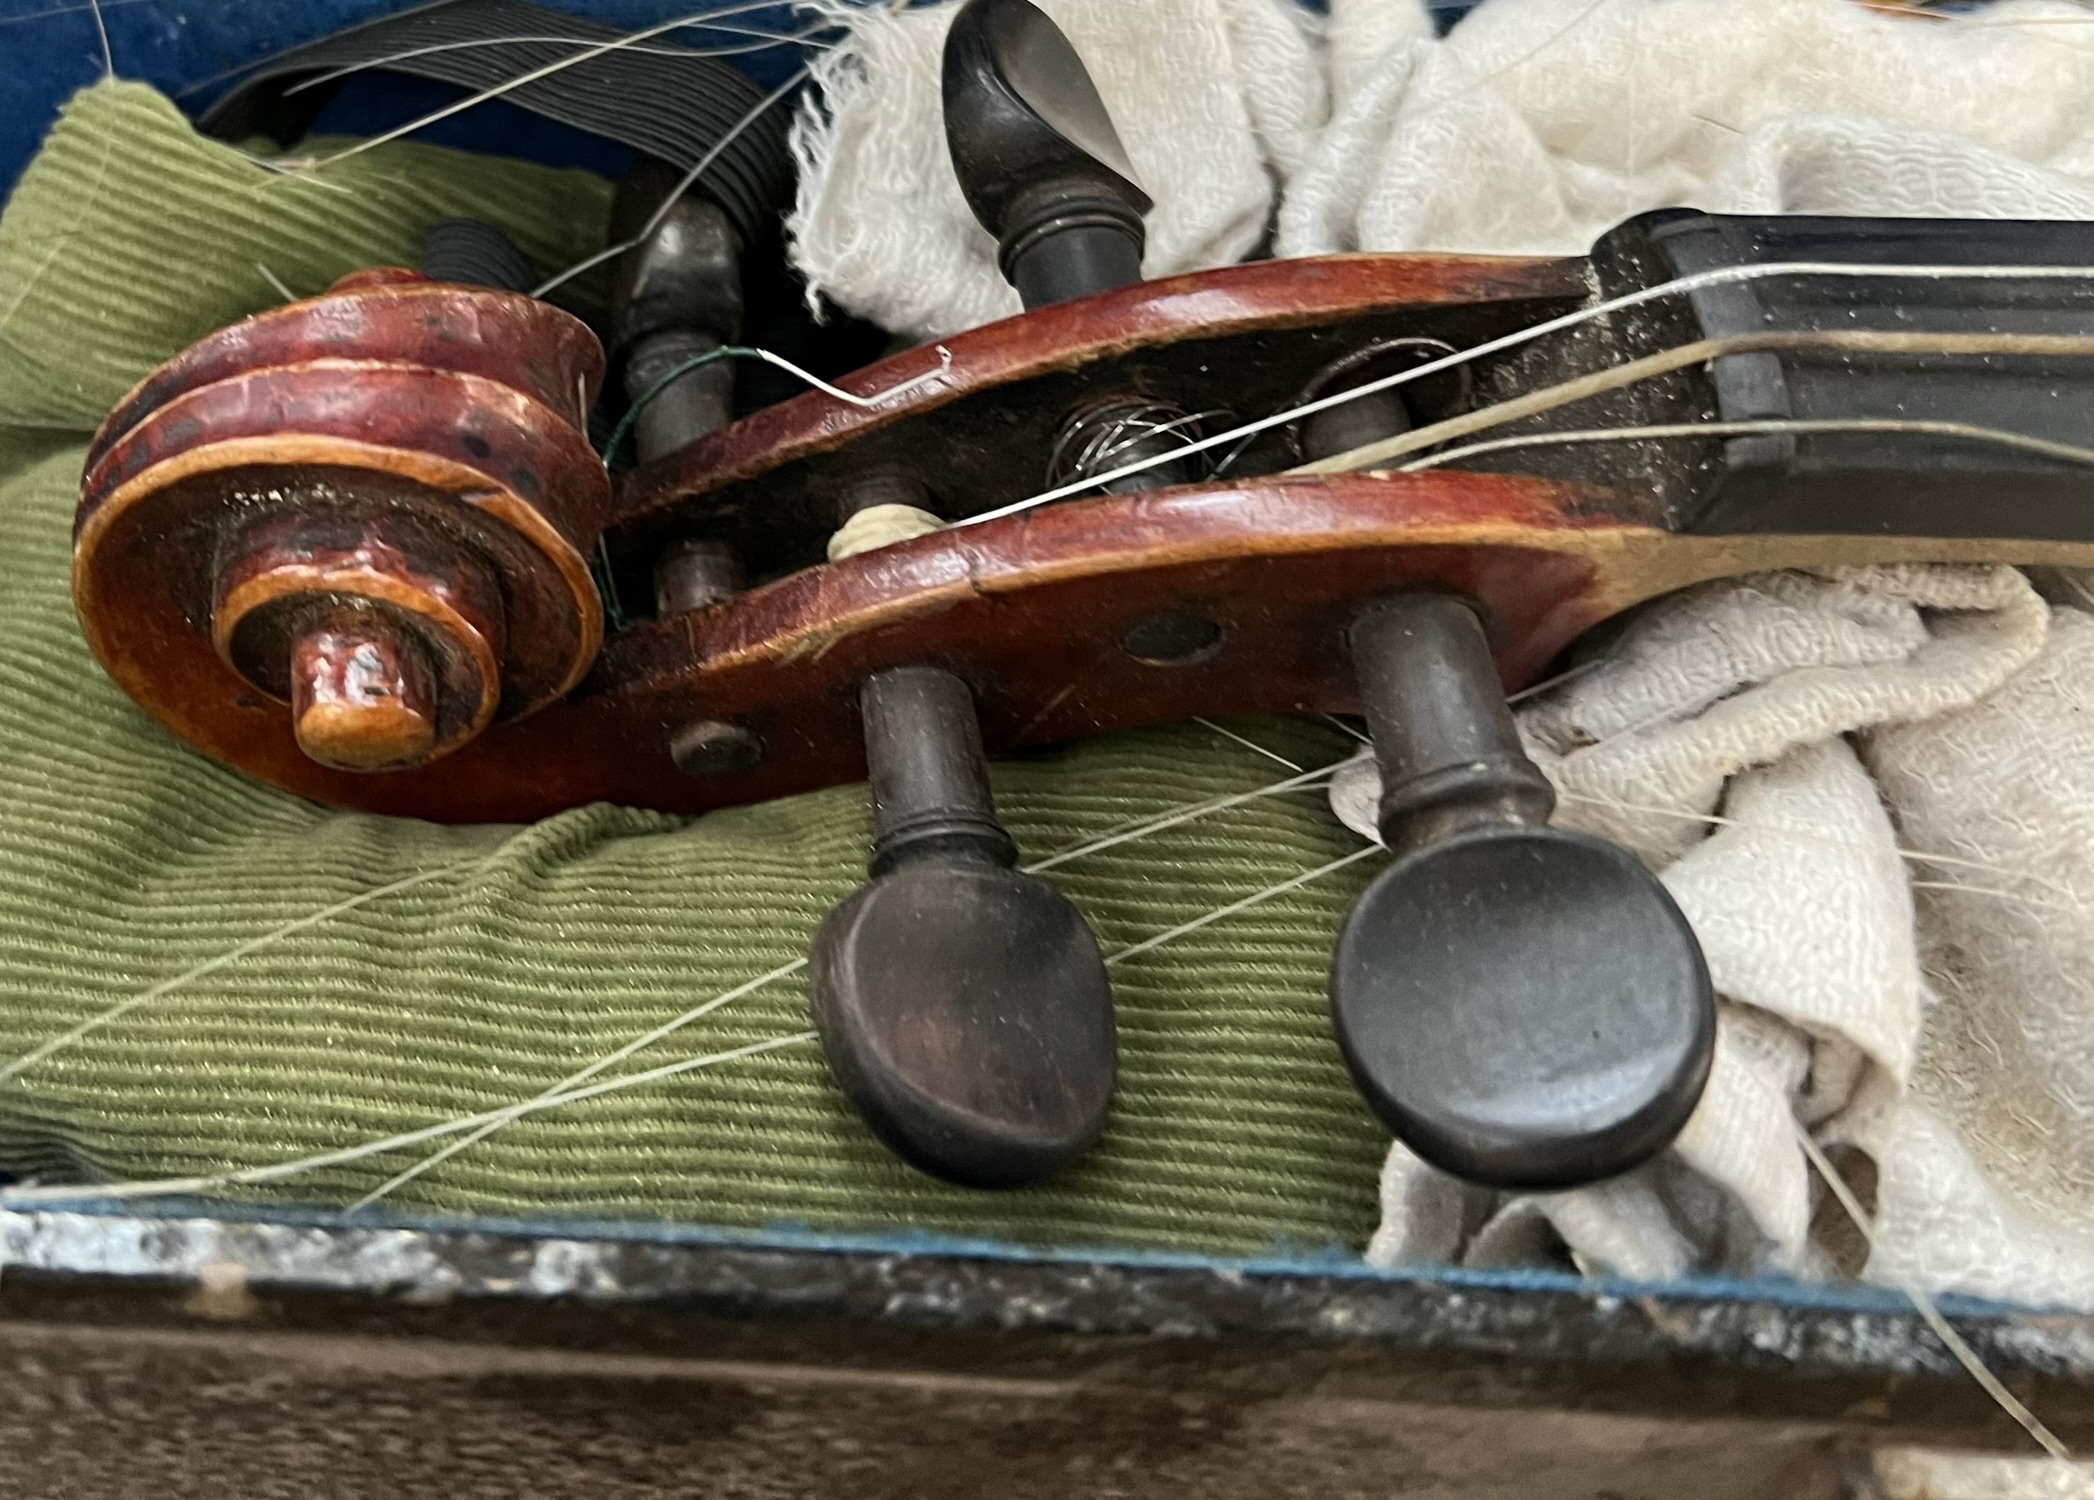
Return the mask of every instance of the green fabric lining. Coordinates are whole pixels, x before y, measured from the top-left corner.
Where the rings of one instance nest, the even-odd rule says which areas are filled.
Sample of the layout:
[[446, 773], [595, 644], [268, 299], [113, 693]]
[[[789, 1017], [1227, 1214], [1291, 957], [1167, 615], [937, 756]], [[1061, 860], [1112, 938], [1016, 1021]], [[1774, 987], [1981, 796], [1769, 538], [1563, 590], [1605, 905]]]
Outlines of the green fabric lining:
[[[197, 335], [279, 300], [256, 265], [306, 294], [357, 264], [408, 259], [425, 224], [449, 212], [496, 218], [548, 269], [601, 244], [608, 192], [592, 177], [403, 144], [375, 149], [308, 182], [286, 180], [194, 135], [166, 100], [123, 83], [78, 95], [0, 221], [0, 1066], [84, 1020], [282, 924], [416, 872], [473, 862], [299, 931], [136, 1007], [0, 1085], [0, 1168], [72, 1181], [209, 1173], [305, 1155], [520, 1101], [694, 1004], [799, 956], [825, 909], [860, 881], [868, 820], [861, 787], [686, 820], [594, 805], [525, 828], [440, 826], [326, 810], [244, 779], [175, 743], [104, 678], [80, 639], [67, 594], [69, 528], [86, 434], [131, 383]], [[1001, 1196], [950, 1189], [897, 1165], [848, 1112], [811, 1044], [763, 1054], [523, 1119], [401, 1189], [390, 1202], [422, 1210], [646, 1216], [741, 1227], [786, 1220], [828, 1230], [901, 1225], [1022, 1240], [1259, 1252], [1279, 1243], [1359, 1243], [1372, 1228], [1382, 1135], [1353, 1092], [1331, 1035], [1322, 989], [1332, 936], [1370, 861], [1199, 929], [1116, 968], [1122, 1083], [1109, 1135], [1084, 1163], [1047, 1187]], [[1059, 867], [1051, 877], [1086, 912], [1109, 953], [1318, 866], [1356, 847], [1313, 791], [1267, 797]], [[1180, 806], [1271, 784], [1284, 768], [1202, 726], [1111, 737], [995, 767], [997, 797], [1025, 853], [1034, 859]], [[807, 1028], [805, 982], [797, 975], [741, 998], [612, 1070], [623, 1073]], [[432, 1147], [310, 1174], [248, 1196], [318, 1204], [347, 1203]], [[1350, 743], [1329, 726], [1273, 719], [1231, 726], [1305, 766], [1339, 759]]]

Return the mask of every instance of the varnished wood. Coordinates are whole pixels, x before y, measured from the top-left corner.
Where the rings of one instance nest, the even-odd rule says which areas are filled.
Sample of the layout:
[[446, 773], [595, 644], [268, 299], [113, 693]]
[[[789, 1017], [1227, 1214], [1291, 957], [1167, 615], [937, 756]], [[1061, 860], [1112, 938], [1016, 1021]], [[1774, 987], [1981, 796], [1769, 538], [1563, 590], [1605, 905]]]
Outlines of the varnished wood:
[[[2012, 561], [2094, 567], [2094, 545], [1836, 536], [1684, 537], [1620, 519], [1621, 496], [1533, 479], [1447, 473], [1246, 482], [1236, 486], [1078, 500], [978, 526], [951, 529], [777, 581], [700, 611], [636, 628], [612, 639], [591, 675], [567, 698], [525, 721], [497, 726], [454, 755], [421, 770], [366, 777], [326, 771], [299, 754], [284, 714], [265, 703], [170, 721], [177, 733], [219, 758], [318, 800], [450, 821], [522, 820], [597, 799], [686, 812], [802, 791], [863, 776], [855, 684], [880, 667], [927, 660], [952, 667], [974, 685], [991, 753], [1205, 713], [1358, 709], [1341, 627], [1352, 605], [1381, 591], [1431, 584], [1465, 590], [1490, 608], [1496, 654], [1508, 688], [1526, 685], [1582, 630], [1636, 602], [1703, 579], [1765, 568], [1867, 561]], [[746, 774], [698, 781], [675, 770], [668, 743], [676, 725], [698, 715], [748, 724], [765, 742], [764, 762]], [[1207, 611], [1224, 629], [1220, 649], [1185, 666], [1148, 666], [1120, 649], [1129, 625], [1161, 611]], [[193, 677], [192, 704], [234, 691], [209, 646], [175, 632], [156, 670]]]
[[[868, 673], [916, 662], [948, 666], [972, 685], [990, 753], [1203, 713], [1356, 709], [1342, 625], [1364, 599], [1413, 586], [1456, 588], [1483, 601], [1506, 686], [1526, 685], [1581, 631], [1638, 601], [1704, 579], [1767, 568], [1864, 562], [1977, 561], [2094, 566], [2094, 541], [1870, 535], [1676, 535], [1648, 490], [1466, 472], [1227, 480], [1144, 495], [1081, 498], [817, 566], [838, 499], [865, 473], [922, 476], [949, 517], [1033, 493], [1056, 424], [1083, 392], [1231, 383], [1244, 409], [1274, 410], [1328, 361], [1392, 333], [1471, 342], [1574, 304], [1587, 290], [1583, 262], [1387, 256], [1254, 264], [1160, 281], [1036, 312], [893, 357], [846, 382], [871, 394], [936, 374], [890, 405], [867, 411], [816, 393], [770, 408], [629, 479], [605, 539], [633, 600], [646, 599], [661, 550], [687, 537], [738, 546], [757, 587], [614, 635], [573, 691], [527, 718], [506, 695], [498, 720], [463, 748], [417, 769], [362, 775], [323, 768], [299, 751], [289, 712], [229, 669], [198, 623], [219, 560], [194, 540], [210, 517], [272, 475], [308, 485], [373, 471], [452, 503], [449, 523], [502, 566], [511, 646], [569, 662], [578, 644], [559, 604], [590, 586], [580, 558], [597, 540], [587, 492], [603, 471], [552, 407], [564, 379], [529, 373], [561, 345], [540, 343], [517, 377], [449, 370], [409, 391], [374, 362], [271, 365], [304, 350], [326, 320], [292, 310], [207, 340], [139, 387], [105, 429], [91, 462], [78, 532], [76, 595], [88, 635], [116, 680], [179, 736], [225, 762], [316, 800], [449, 821], [524, 820], [597, 799], [686, 812], [809, 790], [863, 775], [855, 695]], [[737, 743], [721, 775], [695, 778], [677, 770], [670, 743], [695, 724]], [[361, 338], [413, 344], [402, 286], [379, 281]], [[518, 590], [513, 578], [550, 567], [558, 583]]]
[[[499, 717], [522, 717], [569, 690], [593, 661], [601, 639], [601, 608], [584, 553], [596, 541], [609, 500], [608, 480], [580, 427], [604, 367], [601, 347], [578, 319], [524, 296], [428, 282], [413, 273], [384, 269], [350, 278], [333, 292], [220, 330], [154, 373], [119, 404], [91, 446], [75, 528], [74, 595], [86, 635], [112, 676], [162, 721], [240, 714], [253, 702], [302, 718], [308, 750], [338, 765], [379, 769], [440, 758]], [[170, 638], [202, 632], [227, 670], [204, 677], [169, 655]], [[350, 601], [369, 618], [351, 628], [332, 601]]]

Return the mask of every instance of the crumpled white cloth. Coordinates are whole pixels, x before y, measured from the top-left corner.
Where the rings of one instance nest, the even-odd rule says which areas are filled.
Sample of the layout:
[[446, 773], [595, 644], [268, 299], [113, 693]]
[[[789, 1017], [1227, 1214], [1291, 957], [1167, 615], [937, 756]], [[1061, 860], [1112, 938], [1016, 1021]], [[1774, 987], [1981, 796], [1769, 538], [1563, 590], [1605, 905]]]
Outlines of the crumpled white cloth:
[[[787, 224], [792, 259], [807, 277], [810, 294], [914, 339], [937, 337], [1019, 312], [1018, 298], [997, 269], [995, 243], [966, 209], [944, 140], [939, 62], [956, 3], [908, 8], [822, 7], [849, 26], [845, 41], [815, 63], [813, 89], [791, 132], [800, 173], [797, 205]], [[1080, 53], [1107, 106], [1140, 184], [1156, 202], [1148, 217], [1144, 273], [1150, 277], [1232, 263], [1247, 255], [1266, 234], [1278, 187], [1309, 151], [1328, 109], [1324, 71], [1307, 12], [1285, 0], [1041, 0]]]
[[1650, 208], [1683, 205], [1721, 212], [2094, 217], [2094, 28], [2071, 0], [2008, 0], [1956, 19], [1923, 20], [1890, 16], [1841, 0], [1487, 0], [1440, 41], [1431, 38], [1416, 0], [1333, 0], [1329, 64], [1337, 98], [1331, 122], [1289, 186], [1275, 246], [1284, 257], [1350, 250], [1577, 254], [1614, 223]]
[[[1693, 1270], [1826, 1275], [1835, 1263], [1812, 1235], [1814, 1188], [1796, 1130], [1863, 1152], [1877, 1169], [1876, 1245], [1868, 1277], [2030, 1301], [2094, 1304], [2094, 922], [2094, 617], [2048, 606], [2014, 569], [1933, 567], [1757, 576], [1705, 585], [1658, 602], [1570, 679], [1518, 714], [1524, 742], [1560, 793], [1559, 822], [1623, 842], [1656, 867], [1701, 941], [1720, 1000], [1718, 1043], [1708, 1091], [1676, 1144], [1654, 1164], [1595, 1188], [1488, 1203], [1394, 1146], [1383, 1170], [1383, 1223], [1367, 1254], [1380, 1264], [1427, 1257], [1496, 1265], [1545, 1258], [1559, 1242], [1585, 1268], [1658, 1279]], [[1371, 837], [1378, 778], [1364, 757], [1336, 778], [1331, 799], [1342, 820]]]
[[[1522, 1261], [1565, 1246], [1579, 1264], [1642, 1276], [1702, 1269], [1825, 1273], [1833, 1251], [1812, 1240], [1812, 1185], [1794, 1131], [1859, 1149], [1875, 1166], [1878, 1225], [1865, 1275], [1985, 1295], [2094, 1306], [2094, 773], [2087, 701], [2094, 692], [2094, 620], [2046, 610], [2009, 570], [1894, 569], [1831, 580], [1788, 574], [1696, 589], [1647, 611], [1596, 670], [1527, 708], [1521, 722], [1537, 759], [1566, 794], [1559, 818], [1629, 844], [1660, 870], [1702, 939], [1722, 1001], [1716, 1066], [1702, 1108], [1659, 1163], [1599, 1189], [1492, 1204], [1447, 1183], [1398, 1145], [1383, 1173], [1384, 1220], [1369, 1257]], [[1629, 214], [1678, 203], [1718, 211], [2094, 218], [2094, 25], [2065, 0], [2007, 0], [1951, 22], [1891, 18], [1839, 0], [1491, 0], [1437, 41], [1410, 0], [1335, 0], [1328, 41], [1334, 116], [1290, 186], [1276, 241], [1281, 255], [1360, 249], [1572, 254]], [[1361, 820], [1371, 790], [1343, 777], [1333, 799]]]

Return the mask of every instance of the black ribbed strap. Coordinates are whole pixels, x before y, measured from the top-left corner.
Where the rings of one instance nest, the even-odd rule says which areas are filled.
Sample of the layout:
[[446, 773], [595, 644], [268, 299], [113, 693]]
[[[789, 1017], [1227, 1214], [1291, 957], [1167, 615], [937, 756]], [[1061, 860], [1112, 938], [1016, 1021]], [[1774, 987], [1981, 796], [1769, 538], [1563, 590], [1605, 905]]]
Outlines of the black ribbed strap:
[[[387, 61], [383, 69], [481, 90], [572, 57], [584, 48], [573, 43], [502, 40], [522, 36], [575, 38], [586, 43], [614, 41], [626, 32], [519, 0], [441, 0], [435, 4], [359, 26], [270, 58], [205, 111], [198, 128], [221, 139], [236, 140], [262, 133], [288, 146], [306, 133], [334, 90], [329, 84], [286, 94], [292, 85], [315, 74], [394, 57], [403, 51], [460, 42], [489, 42]], [[693, 166], [762, 100], [766, 91], [733, 67], [653, 36], [637, 49], [607, 52], [510, 90], [501, 97], [549, 119], [613, 140], [684, 170]], [[791, 109], [780, 99], [732, 140], [700, 177], [698, 186], [727, 212], [746, 244], [758, 241], [791, 196], [793, 174], [786, 139]]]
[[538, 279], [533, 266], [504, 231], [492, 224], [472, 218], [450, 217], [436, 222], [425, 236], [419, 269], [432, 279], [519, 293], [529, 292]]

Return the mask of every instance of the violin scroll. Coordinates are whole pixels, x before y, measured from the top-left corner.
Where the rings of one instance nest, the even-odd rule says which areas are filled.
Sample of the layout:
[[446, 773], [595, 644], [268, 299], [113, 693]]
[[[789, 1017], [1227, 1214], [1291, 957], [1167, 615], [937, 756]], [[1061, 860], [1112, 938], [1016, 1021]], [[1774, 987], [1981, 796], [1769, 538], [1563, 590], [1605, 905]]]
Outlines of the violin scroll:
[[[189, 739], [254, 747], [273, 763], [297, 755], [332, 770], [357, 773], [420, 767], [457, 751], [497, 720], [522, 718], [564, 694], [592, 663], [602, 633], [601, 606], [585, 558], [609, 510], [609, 483], [580, 426], [603, 369], [601, 347], [578, 319], [519, 293], [387, 266], [348, 275], [322, 296], [271, 310], [209, 337], [151, 375], [114, 410], [91, 447], [75, 529], [75, 600], [91, 643], [125, 689]], [[496, 229], [446, 220], [428, 244], [428, 264], [449, 274], [528, 275], [528, 265]]]

